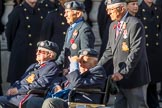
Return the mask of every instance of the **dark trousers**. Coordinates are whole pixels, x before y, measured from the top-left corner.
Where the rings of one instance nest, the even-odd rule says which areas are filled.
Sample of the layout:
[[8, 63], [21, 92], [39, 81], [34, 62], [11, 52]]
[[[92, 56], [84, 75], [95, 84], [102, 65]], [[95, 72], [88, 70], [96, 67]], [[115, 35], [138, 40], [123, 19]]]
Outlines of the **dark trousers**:
[[147, 103], [149, 107], [150, 108], [161, 108], [159, 106], [158, 95], [157, 91], [157, 87], [156, 83], [151, 83], [148, 85], [147, 92]]

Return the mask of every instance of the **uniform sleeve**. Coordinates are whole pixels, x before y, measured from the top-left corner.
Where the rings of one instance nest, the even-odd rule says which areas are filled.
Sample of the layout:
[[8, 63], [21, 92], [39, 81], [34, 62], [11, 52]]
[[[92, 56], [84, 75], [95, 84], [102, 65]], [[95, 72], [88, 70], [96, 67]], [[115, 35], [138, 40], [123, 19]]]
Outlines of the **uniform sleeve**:
[[103, 65], [111, 60], [112, 60], [113, 57], [111, 48], [110, 43], [108, 40], [107, 46], [100, 60], [99, 61], [98, 65], [102, 65], [103, 67]]
[[17, 30], [17, 29], [19, 25], [20, 20], [19, 16], [20, 12], [19, 10], [22, 8], [18, 7], [15, 7], [11, 13], [9, 14], [8, 19], [8, 23], [6, 24], [6, 28], [5, 32], [7, 40], [7, 42], [8, 50], [11, 51], [12, 46]]
[[104, 88], [104, 84], [106, 79], [106, 74], [103, 68], [100, 68], [100, 66], [96, 66], [98, 67], [95, 67], [95, 69], [89, 71], [90, 73], [91, 74], [86, 76], [85, 74], [85, 77], [80, 74], [79, 70], [74, 70], [76, 71], [71, 72], [66, 76], [68, 80], [71, 84], [72, 86], [73, 84], [73, 87], [83, 88], [83, 87], [87, 88], [91, 87], [92, 88], [101, 87], [102, 84]]
[[80, 38], [81, 41], [81, 49], [90, 48], [94, 48], [95, 37], [90, 27], [85, 27], [87, 28], [83, 29], [82, 33], [81, 31], [81, 36], [80, 37], [81, 39]]
[[43, 73], [44, 74], [42, 74], [30, 84], [25, 84], [21, 83], [21, 84], [18, 88], [17, 86], [19, 94], [23, 94], [27, 92], [28, 90], [35, 89], [44, 89], [48, 86], [49, 86], [51, 82], [58, 82], [54, 80], [57, 79], [59, 70], [58, 71], [58, 67], [55, 65], [49, 65], [51, 66], [46, 66], [46, 68]]

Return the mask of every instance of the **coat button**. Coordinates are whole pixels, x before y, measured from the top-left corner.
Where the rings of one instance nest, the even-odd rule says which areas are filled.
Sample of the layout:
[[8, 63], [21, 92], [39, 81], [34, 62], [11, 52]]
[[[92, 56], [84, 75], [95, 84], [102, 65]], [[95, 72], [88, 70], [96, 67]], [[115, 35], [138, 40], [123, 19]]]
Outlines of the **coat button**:
[[63, 16], [63, 13], [60, 13], [60, 16]]
[[156, 27], [159, 28], [159, 25], [157, 23]]
[[36, 9], [39, 11], [40, 11], [40, 8]]
[[145, 12], [145, 9], [142, 9], [143, 12]]
[[159, 35], [157, 32], [156, 34], [157, 38]]
[[158, 14], [157, 16], [156, 16], [158, 20], [159, 18]]
[[48, 7], [48, 4], [45, 4], [45, 7]]
[[27, 15], [26, 19], [29, 20], [29, 17]]
[[158, 44], [160, 43], [156, 42], [156, 46], [160, 45]]
[[26, 7], [25, 9], [24, 7], [24, 11], [27, 11]]
[[143, 28], [147, 29], [149, 27], [146, 26]]
[[145, 36], [147, 39], [148, 35], [148, 34], [146, 34]]
[[146, 46], [149, 46], [148, 42], [147, 44], [146, 42]]
[[32, 46], [32, 43], [29, 43], [29, 46]]
[[32, 26], [28, 25], [27, 24], [27, 28], [30, 28]]
[[143, 20], [146, 20], [146, 17], [143, 17]]
[[63, 22], [60, 24], [65, 25], [65, 23]]
[[42, 19], [43, 19], [43, 16], [39, 17]]
[[29, 34], [28, 33], [28, 37], [31, 37], [33, 35]]
[[66, 35], [66, 32], [63, 32], [63, 35]]

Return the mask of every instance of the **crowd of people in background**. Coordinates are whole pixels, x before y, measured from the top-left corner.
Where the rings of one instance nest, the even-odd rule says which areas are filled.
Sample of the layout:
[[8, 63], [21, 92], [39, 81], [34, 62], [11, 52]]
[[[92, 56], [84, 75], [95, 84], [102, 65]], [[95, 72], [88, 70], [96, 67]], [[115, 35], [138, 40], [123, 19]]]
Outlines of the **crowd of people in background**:
[[[85, 85], [89, 85], [89, 87], [93, 87], [93, 84], [98, 84], [95, 79], [92, 84], [91, 81], [84, 79], [93, 78], [91, 75], [96, 75], [95, 71], [100, 73], [101, 76], [105, 75], [102, 80], [96, 80], [104, 84], [105, 82], [104, 78], [110, 75], [117, 84], [119, 88], [119, 93], [115, 95], [114, 108], [160, 108], [159, 102], [162, 102], [162, 67], [161, 69], [162, 53], [162, 0], [102, 0], [98, 9], [97, 21], [99, 29], [99, 37], [101, 40], [100, 50], [95, 52], [95, 35], [92, 29], [92, 23], [89, 16], [92, 6], [92, 0], [85, 0], [83, 4], [77, 1], [79, 0], [14, 0], [14, 8], [8, 16], [8, 21], [6, 25], [3, 25], [0, 21], [0, 34], [4, 31], [7, 41], [7, 45], [8, 49], [11, 53], [9, 63], [7, 81], [12, 85], [16, 85], [17, 89], [7, 91], [8, 96], [12, 97], [12, 95], [20, 96], [20, 94], [24, 96], [24, 92], [22, 93], [17, 82], [16, 81], [24, 82], [32, 84], [33, 83], [35, 88], [42, 83], [34, 83], [26, 80], [28, 76], [23, 77], [24, 79], [19, 80], [25, 73], [27, 68], [33, 63], [37, 62], [38, 52], [45, 55], [45, 54], [49, 55], [47, 49], [56, 52], [54, 63], [58, 66], [59, 72], [58, 77], [63, 76], [65, 77], [53, 82], [61, 83], [64, 82], [66, 78], [71, 84], [69, 88], [71, 89], [75, 86], [85, 87]], [[43, 103], [44, 99], [35, 97], [24, 105], [28, 108], [36, 107], [57, 105], [57, 107], [51, 107], [49, 108], [67, 107], [67, 101], [48, 99]], [[19, 106], [20, 99], [16, 103], [11, 97], [11, 101], [6, 99], [6, 97], [0, 97], [0, 104], [2, 108]], [[4, 11], [4, 1], [0, 0], [0, 17], [1, 19]], [[90, 61], [86, 60], [96, 60], [97, 59], [96, 65], [90, 66]], [[47, 88], [51, 79], [48, 83], [47, 79], [48, 84], [43, 82], [42, 88]], [[157, 83], [161, 83], [161, 87], [160, 91], [157, 91]], [[92, 95], [90, 98], [92, 102], [97, 102]], [[79, 80], [72, 77], [79, 77], [78, 75], [82, 76]], [[44, 48], [43, 51], [39, 52], [39, 47]], [[3, 95], [2, 91], [2, 87], [0, 87], [0, 95]], [[80, 80], [90, 82], [88, 83], [81, 83]], [[48, 59], [43, 61], [43, 63], [51, 60], [46, 56]], [[32, 103], [34, 100], [41, 104]], [[60, 49], [54, 50], [57, 45]], [[81, 75], [85, 72], [86, 77]], [[2, 78], [0, 78], [0, 83], [2, 83]], [[75, 84], [74, 80], [79, 82]], [[35, 70], [39, 72], [39, 68]], [[38, 76], [35, 80], [39, 80]], [[90, 76], [86, 73], [91, 73]], [[100, 78], [95, 76], [96, 79]], [[104, 70], [101, 70], [103, 66]], [[50, 69], [46, 70], [50, 72]], [[105, 74], [101, 73], [105, 71]], [[72, 73], [77, 73], [76, 75]], [[68, 79], [73, 78], [73, 80]]]

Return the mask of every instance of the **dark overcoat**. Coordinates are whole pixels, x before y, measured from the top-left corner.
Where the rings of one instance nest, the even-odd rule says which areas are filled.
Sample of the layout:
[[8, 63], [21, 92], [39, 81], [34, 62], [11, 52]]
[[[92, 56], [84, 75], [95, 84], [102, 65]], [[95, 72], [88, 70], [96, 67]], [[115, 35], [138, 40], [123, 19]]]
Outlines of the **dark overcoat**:
[[108, 61], [112, 59], [113, 59], [114, 73], [117, 72], [121, 73], [124, 77], [123, 79], [117, 82], [120, 87], [122, 88], [126, 88], [126, 89], [138, 87], [146, 84], [150, 82], [150, 77], [148, 63], [147, 59], [145, 43], [145, 39], [144, 34], [145, 34], [143, 25], [142, 24], [138, 18], [133, 17], [128, 13], [125, 17], [125, 19], [122, 24], [121, 26], [121, 30], [117, 38], [114, 37], [116, 37], [115, 35], [117, 27], [117, 21], [115, 21], [112, 23], [111, 23], [109, 31], [109, 39], [106, 50], [105, 51], [99, 62], [99, 65], [103, 65], [104, 64]]
[[10, 61], [9, 66], [7, 81], [12, 83], [21, 77], [29, 65], [35, 62], [36, 55], [37, 43], [39, 41], [40, 37], [40, 32], [42, 24], [42, 22], [45, 16], [44, 13], [44, 11], [40, 9], [38, 3], [33, 9], [28, 3], [24, 2], [23, 3], [15, 7], [8, 17], [8, 22], [6, 26], [7, 27], [5, 31], [7, 39], [8, 50], [11, 51]]
[[144, 1], [140, 4], [139, 8], [139, 12], [137, 13], [137, 17], [141, 20], [144, 26], [145, 30], [146, 46], [148, 58], [152, 82], [157, 82], [162, 81], [162, 67], [161, 69], [162, 55], [161, 57], [162, 53], [162, 9], [157, 6], [153, 4], [151, 5], [153, 6], [149, 7], [148, 6]]

